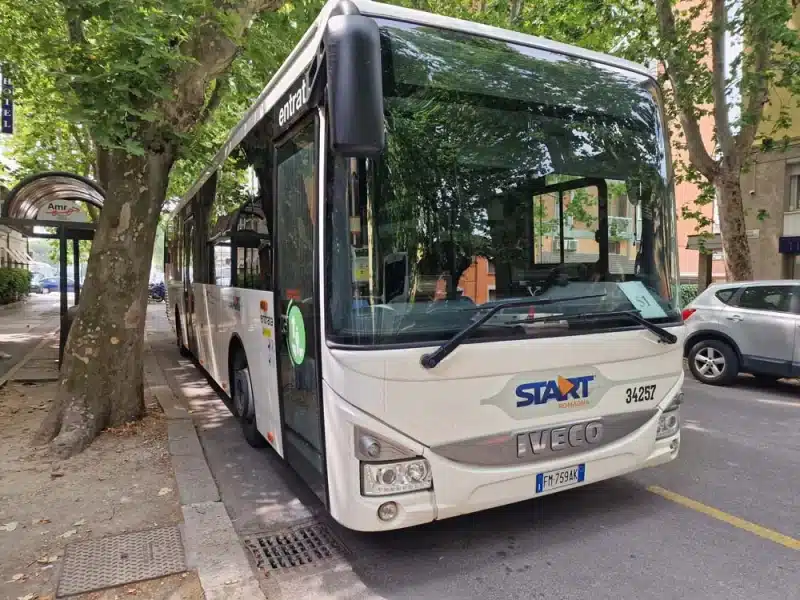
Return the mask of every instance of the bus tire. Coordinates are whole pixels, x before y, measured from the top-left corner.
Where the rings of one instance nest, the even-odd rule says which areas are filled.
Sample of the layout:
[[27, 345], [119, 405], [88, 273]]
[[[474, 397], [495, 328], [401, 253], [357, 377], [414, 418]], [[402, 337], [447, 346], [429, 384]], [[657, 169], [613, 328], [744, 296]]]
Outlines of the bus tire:
[[191, 356], [191, 352], [183, 345], [182, 336], [182, 329], [180, 313], [176, 306], [174, 314], [175, 318], [176, 341], [180, 356], [187, 358]]
[[252, 393], [252, 387], [246, 355], [240, 347], [234, 351], [231, 361], [231, 373], [230, 380], [231, 397], [235, 415], [238, 419], [245, 439], [250, 446], [256, 448], [263, 448], [267, 446], [267, 442], [258, 430], [255, 411], [255, 405]]

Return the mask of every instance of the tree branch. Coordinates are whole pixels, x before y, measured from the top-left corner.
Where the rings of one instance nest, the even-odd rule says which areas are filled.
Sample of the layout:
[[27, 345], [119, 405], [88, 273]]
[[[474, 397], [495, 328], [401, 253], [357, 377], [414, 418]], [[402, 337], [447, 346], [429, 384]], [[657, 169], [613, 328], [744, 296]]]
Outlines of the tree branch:
[[91, 146], [91, 142], [89, 142], [81, 136], [81, 133], [75, 122], [70, 121], [68, 124], [69, 131], [74, 141], [82, 153], [87, 156], [94, 155]]
[[229, 87], [229, 78], [227, 73], [216, 79], [215, 85], [209, 99], [198, 118], [198, 125], [204, 125], [209, 119], [220, 103], [225, 93]]
[[178, 133], [186, 132], [195, 127], [206, 111], [206, 91], [208, 86], [228, 69], [239, 49], [238, 42], [246, 32], [255, 16], [265, 11], [276, 10], [282, 5], [284, 0], [240, 0], [236, 2], [227, 2], [220, 5], [229, 18], [209, 20], [199, 23], [187, 40], [181, 44], [181, 52], [191, 59], [182, 70], [178, 72], [174, 80], [174, 98], [164, 105], [165, 114]]
[[727, 158], [732, 158], [735, 153], [735, 146], [730, 126], [729, 109], [727, 102], [726, 91], [725, 44], [725, 35], [727, 24], [727, 15], [726, 0], [713, 0], [712, 5], [711, 34], [712, 66], [712, 92], [713, 98], [717, 141], [723, 154]]
[[85, 47], [86, 41], [83, 27], [83, 23], [79, 11], [69, 6], [65, 6], [65, 19], [67, 26], [68, 35], [71, 42], [82, 47]]
[[674, 17], [670, 0], [656, 0], [656, 7], [659, 29], [666, 55], [664, 59], [666, 72], [672, 85], [679, 117], [686, 139], [690, 162], [710, 180], [714, 180], [717, 170], [717, 164], [711, 157], [705, 147], [700, 130], [693, 102], [688, 90], [690, 86], [687, 75], [678, 53], [680, 48]]
[[747, 153], [753, 145], [758, 128], [762, 119], [763, 109], [769, 97], [768, 77], [766, 71], [770, 68], [771, 59], [772, 43], [765, 30], [762, 26], [753, 37], [751, 46], [754, 56], [752, 70], [748, 75], [756, 80], [749, 94], [742, 93], [742, 100], [743, 108], [741, 118], [743, 124], [735, 140], [736, 150], [741, 153]]

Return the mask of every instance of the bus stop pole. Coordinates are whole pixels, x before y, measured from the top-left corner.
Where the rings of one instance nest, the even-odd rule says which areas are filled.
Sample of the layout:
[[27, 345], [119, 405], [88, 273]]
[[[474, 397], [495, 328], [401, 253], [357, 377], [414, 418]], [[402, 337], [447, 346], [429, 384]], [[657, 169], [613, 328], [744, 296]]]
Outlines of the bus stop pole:
[[59, 355], [59, 369], [63, 362], [63, 354], [66, 343], [68, 331], [67, 324], [67, 243], [65, 226], [59, 226], [59, 251], [60, 273], [60, 332]]
[[73, 255], [73, 269], [74, 291], [74, 305], [77, 306], [79, 302], [80, 292], [80, 270], [79, 255], [80, 251], [79, 242], [80, 241], [77, 237], [72, 239]]

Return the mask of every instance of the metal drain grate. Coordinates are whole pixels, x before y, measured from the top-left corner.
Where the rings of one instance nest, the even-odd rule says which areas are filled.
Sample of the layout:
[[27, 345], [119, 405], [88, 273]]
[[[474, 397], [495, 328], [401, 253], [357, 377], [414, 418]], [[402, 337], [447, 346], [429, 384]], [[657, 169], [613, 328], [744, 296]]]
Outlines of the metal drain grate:
[[57, 591], [58, 597], [67, 596], [169, 575], [186, 571], [184, 552], [179, 527], [166, 527], [145, 531], [137, 532], [71, 544], [66, 548], [62, 572]]
[[279, 572], [300, 567], [315, 566], [320, 563], [344, 556], [346, 551], [343, 545], [325, 525], [318, 523], [307, 523], [294, 526], [290, 528], [269, 534], [258, 534], [244, 539], [245, 544], [254, 556], [257, 567], [268, 576], [272, 573]]

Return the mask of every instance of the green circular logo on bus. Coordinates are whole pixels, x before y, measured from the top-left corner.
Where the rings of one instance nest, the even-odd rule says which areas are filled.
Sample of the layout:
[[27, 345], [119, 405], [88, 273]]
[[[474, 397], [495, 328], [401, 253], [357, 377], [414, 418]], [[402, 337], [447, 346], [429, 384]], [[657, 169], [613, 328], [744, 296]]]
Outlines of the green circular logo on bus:
[[306, 335], [303, 316], [299, 306], [295, 305], [291, 305], [288, 310], [287, 316], [288, 328], [288, 333], [287, 340], [290, 357], [294, 365], [300, 365], [304, 361], [306, 350]]

